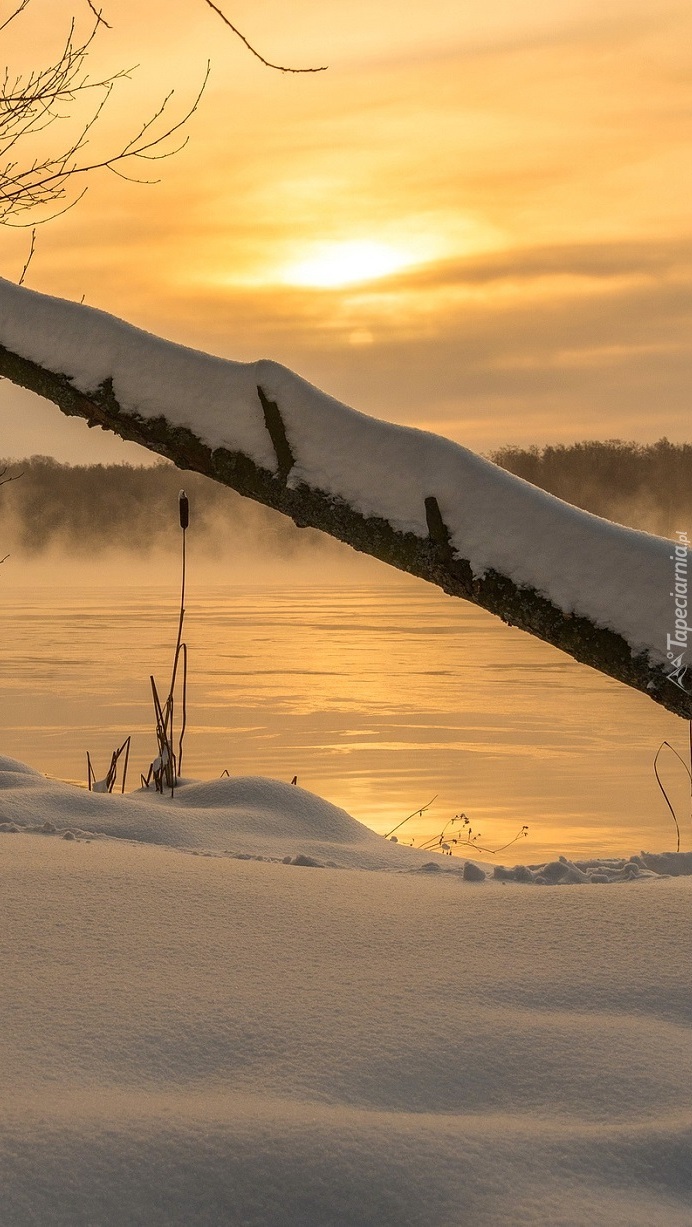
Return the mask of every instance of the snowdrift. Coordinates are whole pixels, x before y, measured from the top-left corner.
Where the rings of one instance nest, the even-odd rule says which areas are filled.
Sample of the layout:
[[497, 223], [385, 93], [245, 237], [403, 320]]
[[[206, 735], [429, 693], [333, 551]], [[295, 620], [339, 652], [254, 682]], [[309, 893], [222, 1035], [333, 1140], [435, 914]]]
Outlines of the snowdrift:
[[383, 838], [339, 808], [301, 788], [261, 777], [233, 777], [201, 782], [182, 781], [172, 798], [148, 788], [124, 795], [95, 793], [47, 778], [19, 761], [0, 756], [0, 834], [27, 832], [81, 838], [99, 836], [231, 857], [285, 862], [310, 867], [392, 870], [451, 874], [469, 882], [493, 881], [545, 885], [586, 885], [658, 877], [692, 875], [692, 853], [641, 853], [625, 858], [596, 857], [576, 861], [565, 856], [539, 865], [506, 867], [500, 864], [432, 854]]

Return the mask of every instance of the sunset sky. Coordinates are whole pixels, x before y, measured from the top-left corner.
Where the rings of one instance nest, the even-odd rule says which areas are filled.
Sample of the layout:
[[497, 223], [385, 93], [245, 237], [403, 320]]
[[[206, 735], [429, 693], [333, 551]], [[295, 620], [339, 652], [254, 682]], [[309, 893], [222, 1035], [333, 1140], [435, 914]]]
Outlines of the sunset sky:
[[[174, 158], [141, 167], [162, 182], [140, 187], [101, 172], [78, 207], [39, 230], [28, 286], [98, 306], [181, 343], [238, 359], [275, 358], [363, 412], [442, 433], [477, 450], [518, 443], [612, 437], [685, 440], [689, 435], [692, 159], [690, 155], [692, 14], [688, 4], [629, 0], [435, 0], [414, 7], [387, 0], [226, 2], [225, 12], [264, 55], [287, 65], [329, 65], [327, 72], [284, 76], [260, 65], [202, 0], [101, 0], [112, 29], [101, 30], [91, 58], [92, 74], [140, 64], [115, 90], [93, 141], [96, 152], [126, 141], [175, 85], [174, 117], [191, 103], [211, 58], [211, 81], [188, 127], [189, 145]], [[145, 454], [3, 385], [0, 409], [4, 455], [41, 452], [72, 460], [146, 458]], [[48, 59], [58, 50], [73, 12], [85, 33], [91, 20], [86, 0], [33, 0], [26, 14], [2, 35], [17, 71]], [[29, 245], [28, 231], [1, 235], [3, 276], [18, 278]]]

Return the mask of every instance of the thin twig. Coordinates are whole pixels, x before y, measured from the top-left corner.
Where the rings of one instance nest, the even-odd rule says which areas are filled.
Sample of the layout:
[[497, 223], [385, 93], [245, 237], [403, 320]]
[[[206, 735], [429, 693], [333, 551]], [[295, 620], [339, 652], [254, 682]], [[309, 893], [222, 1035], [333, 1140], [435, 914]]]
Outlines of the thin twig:
[[[505, 850], [528, 835], [528, 826], [524, 825], [508, 843], [497, 848], [486, 847], [476, 842], [481, 837], [480, 832], [474, 835], [468, 817], [464, 814], [458, 814], [451, 818], [445, 825], [439, 835], [426, 839], [418, 846], [418, 850], [431, 851], [440, 846], [451, 853], [450, 845], [457, 847], [494, 855]], [[466, 829], [466, 834], [464, 838], [447, 835], [448, 828], [459, 820], [463, 820], [463, 824]]]
[[31, 243], [29, 252], [18, 281], [19, 286], [23, 285], [25, 278], [35, 250], [36, 228], [34, 227], [31, 234]]
[[314, 73], [326, 71], [328, 66], [301, 68], [294, 68], [272, 63], [264, 58], [222, 11], [212, 0], [204, 0], [207, 4], [221, 19], [243, 43], [252, 54], [265, 66], [283, 73]]
[[92, 1], [93, 0], [87, 0], [88, 6], [96, 18], [97, 20], [97, 24], [103, 24], [107, 29], [112, 29], [111, 25], [102, 17], [102, 12], [96, 9]]
[[[36, 226], [46, 224], [67, 213], [79, 203], [84, 197], [89, 189], [87, 184], [77, 196], [62, 208], [57, 210], [49, 215], [38, 220], [25, 223], [10, 221], [0, 215], [0, 224], [1, 224], [13, 229], [25, 229], [29, 226]], [[57, 193], [55, 199], [59, 198]], [[64, 195], [63, 192], [58, 195]], [[39, 204], [43, 202], [38, 201]]]
[[506, 844], [496, 849], [489, 849], [477, 845], [479, 850], [494, 855], [505, 850], [521, 839], [523, 837], [527, 837], [528, 833], [528, 826], [524, 825], [518, 832], [513, 839]]
[[0, 471], [0, 486], [19, 479], [23, 475], [23, 471], [19, 473], [6, 476], [7, 470], [7, 466]]
[[[52, 220], [73, 207], [83, 197], [83, 190], [71, 200], [67, 199], [69, 186], [77, 176], [86, 176], [101, 169], [107, 169], [120, 177], [138, 182], [152, 182], [149, 178], [124, 173], [123, 164], [134, 159], [157, 160], [178, 153], [186, 142], [181, 138], [174, 145], [170, 139], [184, 127], [198, 107], [209, 78], [209, 63], [196, 95], [181, 117], [170, 124], [159, 123], [175, 91], [169, 91], [160, 106], [117, 151], [99, 159], [83, 155], [117, 81], [130, 75], [132, 69], [123, 69], [104, 79], [90, 80], [84, 70], [85, 60], [100, 24], [105, 24], [91, 1], [90, 6], [97, 20], [87, 37], [81, 41], [75, 39], [75, 23], [73, 18], [62, 50], [52, 65], [11, 81], [7, 68], [0, 84], [0, 223], [22, 229], [35, 223], [22, 220], [25, 214], [39, 210], [49, 212], [37, 224]], [[24, 162], [16, 160], [15, 148], [27, 137], [41, 132], [52, 123], [69, 118], [71, 105], [80, 93], [89, 89], [101, 90], [102, 96], [75, 136], [58, 153]]]
[[6, 28], [14, 19], [20, 15], [22, 11], [26, 8], [30, 0], [21, 0], [21, 2], [8, 18], [0, 25], [0, 31]]
[[383, 837], [387, 839], [402, 826], [414, 816], [422, 816], [433, 804], [439, 794], [436, 794], [427, 804], [412, 813], [405, 818]]

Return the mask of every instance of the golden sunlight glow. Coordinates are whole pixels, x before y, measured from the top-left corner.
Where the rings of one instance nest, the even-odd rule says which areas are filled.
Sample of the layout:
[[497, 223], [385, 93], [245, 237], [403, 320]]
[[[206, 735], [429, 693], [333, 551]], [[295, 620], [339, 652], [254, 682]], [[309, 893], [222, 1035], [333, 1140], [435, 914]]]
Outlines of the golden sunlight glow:
[[415, 256], [382, 242], [371, 240], [332, 241], [314, 245], [308, 258], [282, 269], [281, 280], [288, 285], [322, 288], [335, 288], [377, 279], [400, 271], [418, 262]]
[[[176, 84], [170, 118], [177, 121], [191, 104], [213, 50], [213, 72], [180, 154], [157, 164], [158, 186], [140, 187], [111, 175], [93, 176], [85, 199], [45, 229], [26, 283], [54, 296], [90, 303], [185, 345], [247, 362], [265, 354], [369, 413], [442, 434], [486, 452], [507, 442], [533, 444], [620, 435], [648, 442], [661, 436], [688, 439], [692, 348], [686, 302], [692, 291], [689, 252], [692, 158], [680, 156], [689, 139], [689, 79], [692, 54], [692, 5], [679, 0], [655, 6], [642, 0], [433, 1], [429, 6], [394, 6], [393, 0], [342, 0], [319, 6], [310, 0], [283, 3], [220, 5], [225, 11], [252, 12], [251, 43], [286, 65], [330, 65], [328, 73], [296, 78], [262, 68], [209, 7], [155, 0], [103, 0], [104, 18], [88, 54], [94, 81], [130, 64], [134, 45], [143, 68], [117, 87], [93, 134], [102, 156], [130, 138]], [[118, 442], [66, 419], [35, 399], [25, 413], [14, 391], [0, 410], [4, 454], [57, 453], [63, 460], [107, 459]], [[47, 0], [30, 5], [2, 33], [11, 73], [48, 65], [75, 11], [80, 29], [89, 27], [89, 5]], [[17, 278], [29, 253], [26, 231], [6, 228], [0, 238], [4, 275]]]

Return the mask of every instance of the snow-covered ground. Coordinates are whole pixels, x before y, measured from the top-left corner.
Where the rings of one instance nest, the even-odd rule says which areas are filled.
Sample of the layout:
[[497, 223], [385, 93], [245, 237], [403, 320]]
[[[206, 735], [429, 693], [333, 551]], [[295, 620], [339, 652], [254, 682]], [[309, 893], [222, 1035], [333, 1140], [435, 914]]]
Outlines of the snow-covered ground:
[[9, 759], [0, 760], [3, 1006], [0, 1211], [2, 1227], [193, 1227], [446, 1227], [536, 1224], [641, 1227], [692, 1224], [692, 996], [690, 982], [692, 856], [686, 855], [535, 868], [522, 882], [489, 875], [480, 883], [463, 878], [464, 863], [388, 843], [343, 812], [298, 788], [257, 778], [184, 784], [174, 800], [146, 795], [102, 796], [53, 782]]

